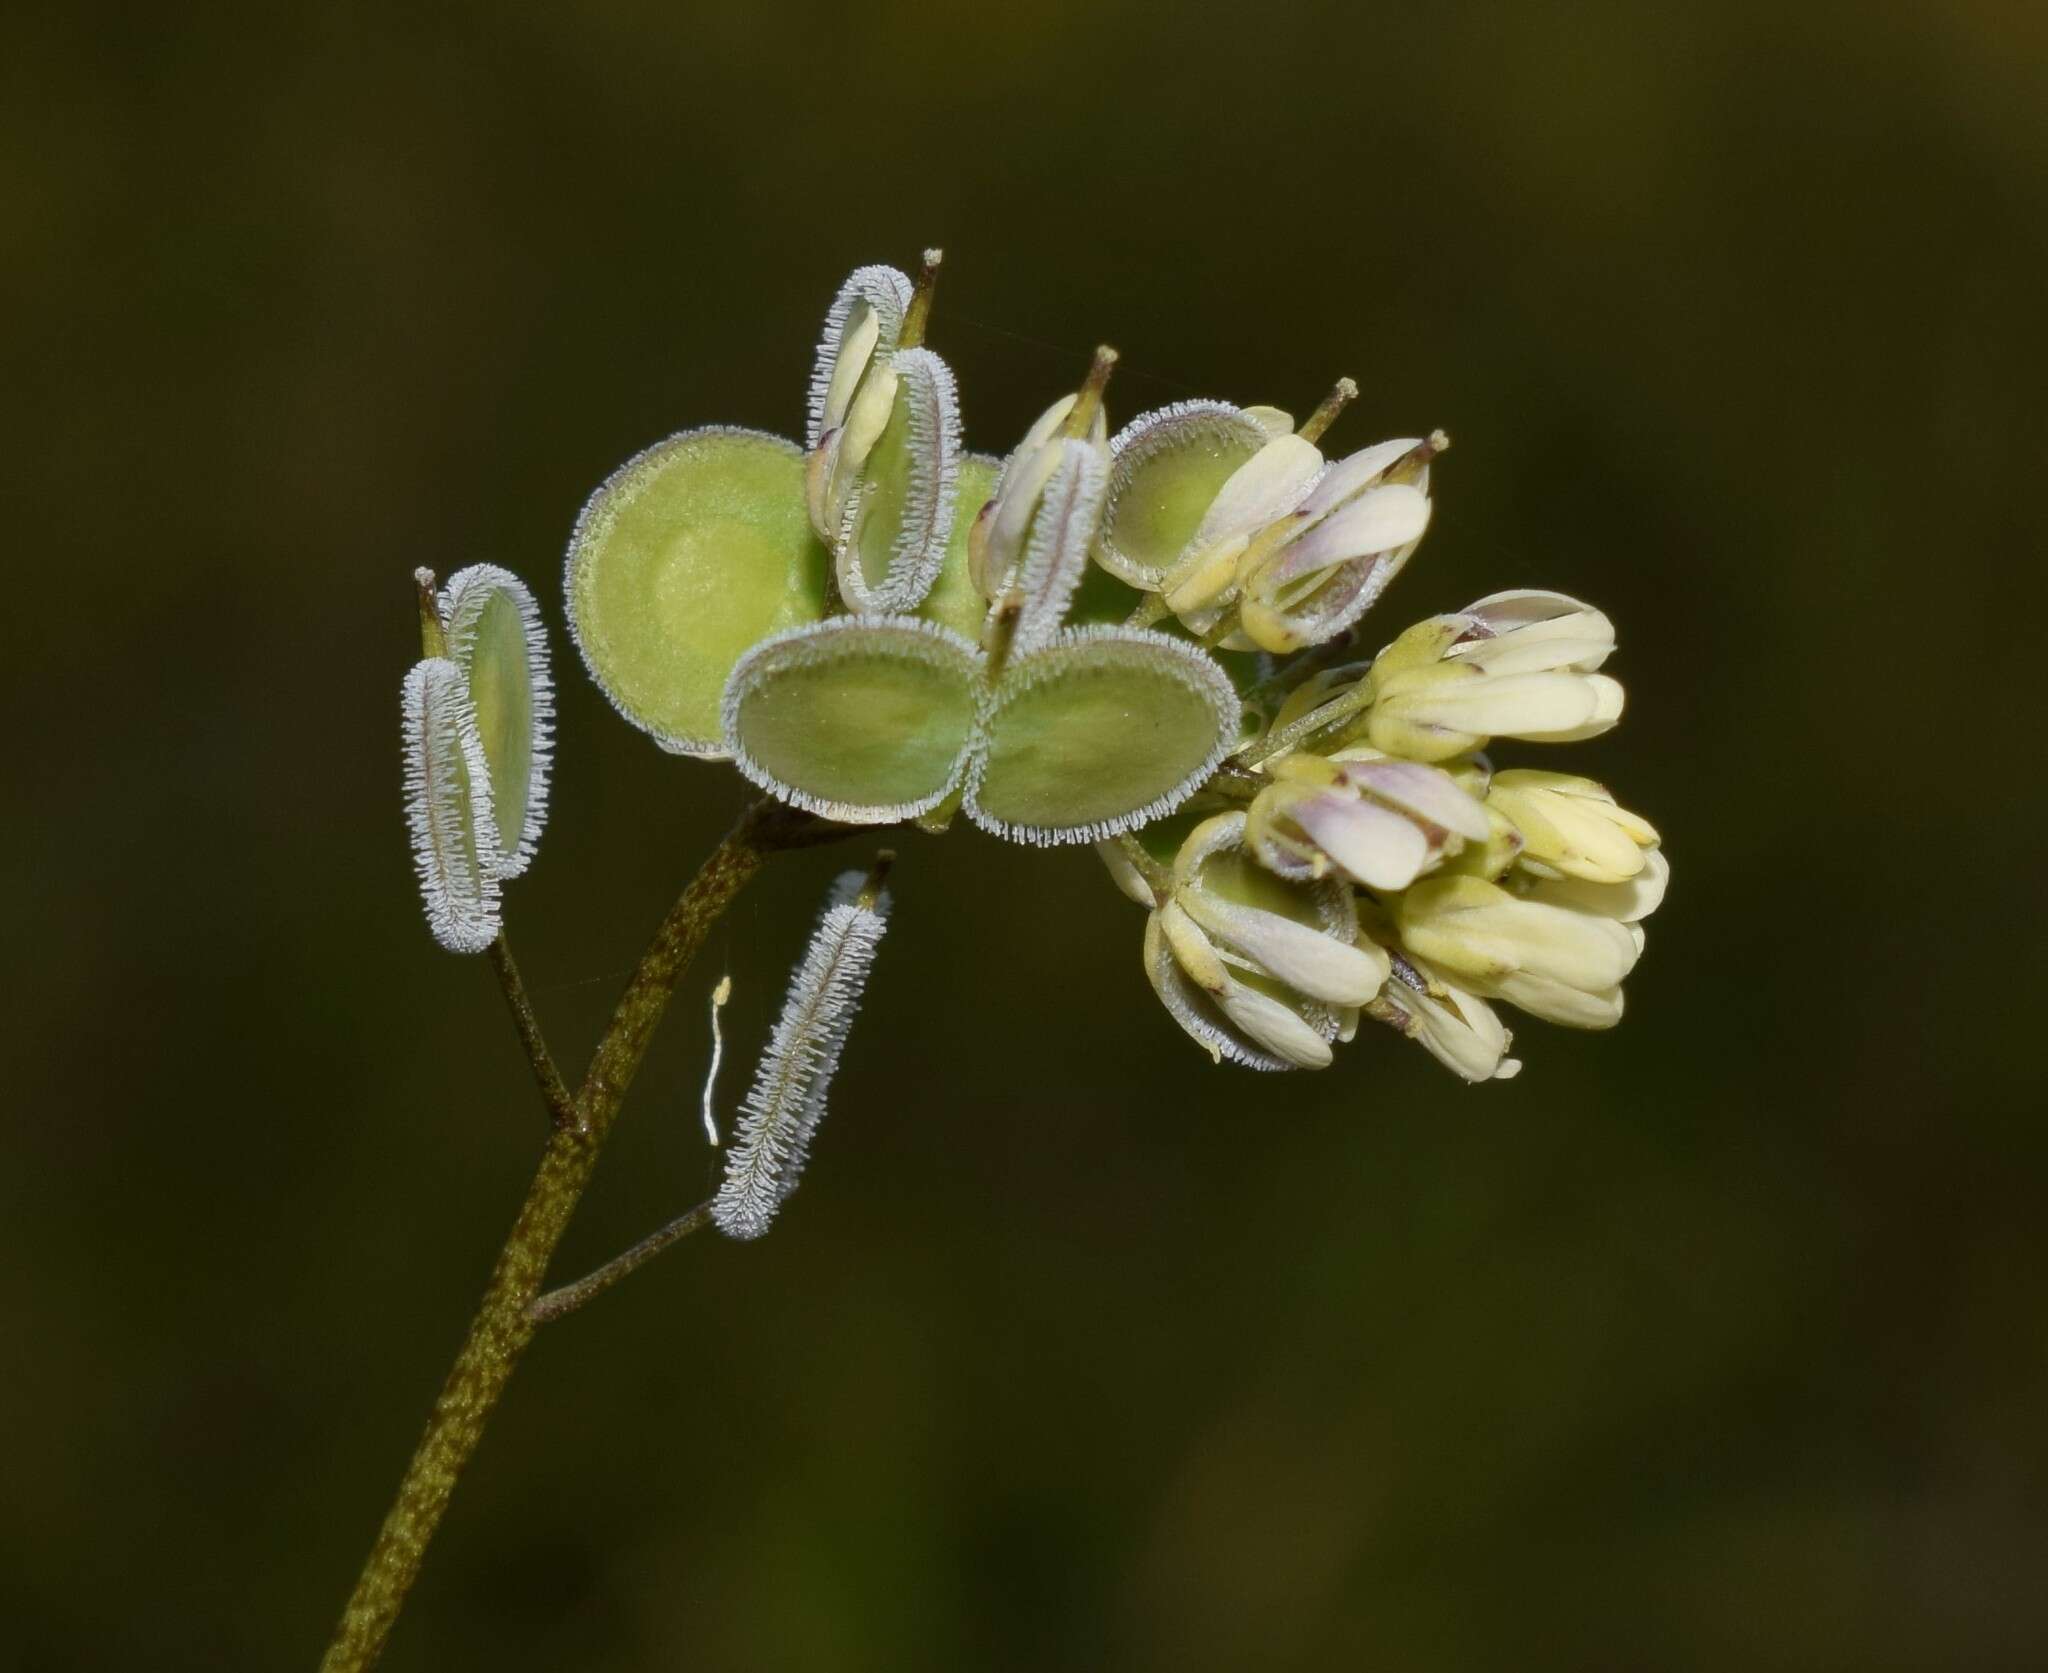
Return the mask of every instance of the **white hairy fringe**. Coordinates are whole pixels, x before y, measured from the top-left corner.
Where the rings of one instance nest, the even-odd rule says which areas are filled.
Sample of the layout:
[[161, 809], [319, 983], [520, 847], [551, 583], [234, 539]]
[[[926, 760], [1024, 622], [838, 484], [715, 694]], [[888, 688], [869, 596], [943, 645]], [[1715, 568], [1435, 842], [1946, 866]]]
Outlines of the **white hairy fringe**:
[[935, 585], [950, 541], [962, 450], [962, 426], [956, 382], [949, 366], [937, 355], [921, 347], [899, 352], [893, 364], [908, 400], [908, 445], [914, 464], [900, 528], [884, 583], [874, 591], [873, 608], [880, 613], [904, 613], [915, 609]]
[[722, 1232], [738, 1240], [763, 1236], [799, 1180], [885, 928], [889, 901], [885, 891], [871, 908], [856, 901], [863, 874], [852, 872], [840, 876], [798, 969], [742, 1107], [711, 1216]]
[[1236, 1032], [1221, 1015], [1213, 1003], [1180, 968], [1161, 932], [1156, 914], [1148, 919], [1144, 946], [1147, 974], [1158, 997], [1175, 1022], [1200, 1044], [1230, 1062], [1261, 1072], [1290, 1072], [1296, 1065], [1265, 1050]]
[[815, 448], [820, 440], [824, 407], [841, 349], [843, 335], [855, 305], [866, 302], [877, 314], [880, 330], [875, 353], [878, 364], [887, 365], [895, 349], [904, 314], [913, 299], [913, 284], [905, 274], [890, 266], [879, 264], [856, 268], [843, 283], [828, 310], [815, 357], [807, 401], [806, 449]]
[[930, 350], [915, 348], [898, 352], [893, 365], [899, 379], [898, 398], [907, 404], [907, 450], [911, 459], [909, 485], [881, 583], [869, 585], [857, 545], [867, 509], [860, 494], [850, 498], [835, 554], [835, 566], [842, 594], [857, 612], [868, 615], [903, 614], [915, 609], [936, 583], [950, 539], [962, 452], [962, 434], [956, 382], [947, 364]]
[[1234, 405], [1210, 399], [1182, 400], [1133, 417], [1110, 441], [1111, 467], [1096, 555], [1112, 574], [1143, 591], [1156, 591], [1165, 577], [1165, 564], [1149, 564], [1124, 552], [1114, 544], [1114, 526], [1120, 501], [1137, 469], [1160, 454], [1182, 448], [1208, 434], [1241, 440], [1248, 460], [1269, 438], [1261, 427]]
[[[976, 826], [1004, 840], [1043, 847], [1099, 841], [1139, 828], [1175, 811], [1207, 780], [1236, 746], [1242, 712], [1237, 693], [1223, 669], [1198, 647], [1157, 631], [1103, 624], [1063, 627], [1051, 642], [1012, 664], [985, 703], [973, 745], [963, 807]], [[1005, 707], [1025, 693], [1097, 658], [1083, 654], [1092, 646], [1112, 644], [1131, 649], [1135, 663], [1180, 679], [1183, 687], [1207, 699], [1217, 719], [1217, 739], [1205, 759], [1170, 789], [1140, 807], [1113, 818], [1073, 826], [1045, 827], [1018, 825], [990, 814], [978, 804], [986, 774], [989, 731]]]
[[704, 438], [730, 436], [772, 442], [796, 457], [802, 451], [786, 438], [745, 426], [707, 425], [676, 433], [630, 457], [599, 485], [584, 504], [573, 527], [564, 562], [565, 612], [572, 640], [593, 683], [625, 721], [645, 733], [665, 752], [706, 760], [726, 760], [729, 755], [721, 740], [688, 737], [666, 732], [630, 708], [593, 659], [580, 618], [577, 583], [590, 551], [602, 544], [616, 522], [620, 501], [633, 499], [642, 479], [663, 465], [670, 454]]
[[487, 765], [461, 669], [447, 658], [429, 658], [413, 666], [402, 686], [404, 785], [407, 819], [428, 925], [437, 942], [454, 953], [481, 953], [496, 937], [499, 926], [498, 846]]
[[485, 606], [493, 595], [502, 593], [512, 602], [520, 621], [531, 706], [527, 798], [520, 830], [513, 848], [501, 852], [497, 877], [508, 880], [525, 872], [534, 857], [546, 820], [553, 756], [555, 703], [544, 624], [532, 593], [518, 577], [497, 566], [480, 563], [451, 575], [441, 594], [440, 609], [452, 657], [468, 680], [474, 662], [476, 629]]
[[1017, 655], [1050, 644], [1062, 625], [1073, 596], [1084, 576], [1099, 523], [1108, 477], [1107, 468], [1097, 449], [1087, 444], [1069, 442], [1041, 497], [1015, 583], [1019, 605], [1012, 646]]
[[[1299, 1067], [1244, 1037], [1201, 989], [1181, 970], [1158, 931], [1148, 922], [1146, 955], [1154, 986], [1163, 1004], [1187, 1032], [1231, 1061], [1260, 1071], [1285, 1072]], [[1295, 885], [1307, 891], [1323, 933], [1340, 941], [1354, 944], [1358, 931], [1356, 901], [1351, 887], [1337, 877]], [[1199, 867], [1211, 857], [1243, 849], [1248, 819], [1243, 812], [1212, 818], [1197, 829], [1206, 835], [1199, 848], [1176, 857], [1176, 868], [1186, 867], [1200, 888]], [[1328, 1043], [1348, 1037], [1336, 1008], [1296, 995], [1289, 1003], [1306, 1024]], [[1220, 947], [1216, 953], [1224, 962], [1247, 970], [1257, 968]]]
[[974, 680], [984, 659], [980, 649], [953, 630], [922, 618], [844, 616], [780, 631], [759, 641], [739, 660], [728, 679], [722, 699], [724, 750], [740, 773], [759, 788], [787, 804], [845, 824], [885, 824], [916, 816], [937, 807], [958, 785], [969, 755], [979, 740], [972, 726], [942, 788], [925, 797], [897, 804], [850, 804], [823, 798], [780, 780], [747, 751], [738, 733], [738, 715], [744, 700], [781, 670], [843, 660], [884, 640], [895, 640], [892, 649], [930, 666], [960, 670], [964, 683]]

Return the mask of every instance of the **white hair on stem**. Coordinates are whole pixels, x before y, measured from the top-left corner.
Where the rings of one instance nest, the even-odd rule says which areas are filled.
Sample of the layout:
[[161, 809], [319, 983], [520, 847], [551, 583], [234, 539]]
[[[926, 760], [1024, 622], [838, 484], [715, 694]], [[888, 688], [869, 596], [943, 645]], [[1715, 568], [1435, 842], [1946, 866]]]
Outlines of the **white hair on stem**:
[[722, 1184], [712, 1204], [712, 1219], [727, 1236], [744, 1240], [762, 1236], [799, 1180], [885, 927], [890, 897], [868, 876], [850, 871], [838, 879], [798, 969], [740, 1112]]
[[429, 928], [437, 942], [454, 953], [477, 953], [486, 950], [498, 934], [500, 859], [487, 762], [463, 674], [452, 660], [437, 657], [421, 661], [407, 674], [402, 689], [404, 780], [407, 820]]

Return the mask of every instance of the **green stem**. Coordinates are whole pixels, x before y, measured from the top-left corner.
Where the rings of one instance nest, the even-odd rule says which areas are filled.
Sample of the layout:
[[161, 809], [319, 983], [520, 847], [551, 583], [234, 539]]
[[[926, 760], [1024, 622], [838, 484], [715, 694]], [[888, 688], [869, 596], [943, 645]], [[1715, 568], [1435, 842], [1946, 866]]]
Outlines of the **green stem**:
[[676, 1218], [579, 1280], [546, 1292], [528, 1307], [528, 1317], [536, 1327], [573, 1312], [676, 1243], [711, 1223], [711, 1203], [707, 1201]]
[[488, 951], [504, 992], [516, 1028], [555, 1126], [559, 1129], [578, 1125], [576, 1102], [562, 1078], [547, 1047], [540, 1025], [502, 928]]
[[847, 831], [764, 802], [753, 805], [709, 856], [669, 912], [622, 994], [575, 1104], [576, 1120], [553, 1131], [477, 1311], [321, 1664], [323, 1673], [357, 1673], [376, 1664], [455, 1486], [536, 1326], [529, 1314], [549, 1263], [593, 1173], [599, 1153], [677, 982], [714, 923], [773, 851], [833, 840]]

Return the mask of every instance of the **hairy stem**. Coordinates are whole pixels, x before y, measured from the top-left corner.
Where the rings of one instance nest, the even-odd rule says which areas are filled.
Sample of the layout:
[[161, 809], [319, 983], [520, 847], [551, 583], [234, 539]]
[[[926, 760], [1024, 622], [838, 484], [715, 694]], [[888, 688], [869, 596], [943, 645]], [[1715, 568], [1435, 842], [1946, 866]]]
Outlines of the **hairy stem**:
[[539, 1293], [548, 1264], [594, 1171], [600, 1151], [678, 980], [714, 923], [773, 851], [836, 839], [847, 830], [763, 802], [752, 805], [702, 865], [669, 912], [624, 990], [574, 1104], [575, 1119], [551, 1132], [531, 1186], [495, 1265], [486, 1291], [321, 1664], [324, 1673], [358, 1673], [378, 1660], [461, 1473], [535, 1328], [529, 1310]]

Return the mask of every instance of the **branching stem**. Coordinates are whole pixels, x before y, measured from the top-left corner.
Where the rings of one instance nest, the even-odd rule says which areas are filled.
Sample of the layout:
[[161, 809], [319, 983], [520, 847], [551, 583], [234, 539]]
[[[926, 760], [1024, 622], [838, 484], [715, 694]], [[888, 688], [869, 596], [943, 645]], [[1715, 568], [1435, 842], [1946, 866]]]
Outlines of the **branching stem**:
[[652, 1233], [583, 1278], [540, 1295], [529, 1307], [526, 1314], [534, 1326], [548, 1323], [578, 1309], [669, 1247], [711, 1223], [711, 1203], [706, 1201]]
[[503, 929], [488, 950], [517, 1030], [554, 1125], [558, 1130], [579, 1125], [576, 1103], [553, 1060]]
[[[360, 1673], [376, 1664], [459, 1477], [536, 1326], [530, 1313], [553, 1255], [593, 1174], [598, 1156], [677, 983], [712, 926], [772, 852], [837, 840], [851, 831], [763, 801], [752, 805], [702, 865], [669, 912], [625, 988], [573, 1105], [574, 1121], [555, 1127], [471, 1325], [321, 1664], [323, 1673]], [[538, 1025], [513, 997], [515, 1022], [538, 1043]], [[512, 968], [508, 951], [500, 966], [501, 976]], [[508, 998], [524, 990], [508, 984]]]

